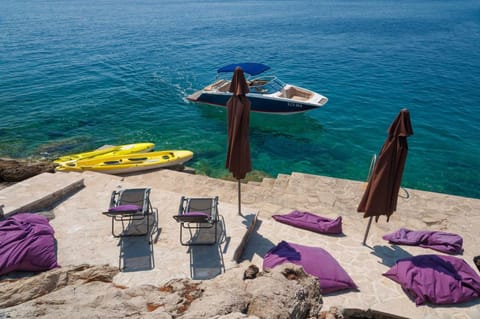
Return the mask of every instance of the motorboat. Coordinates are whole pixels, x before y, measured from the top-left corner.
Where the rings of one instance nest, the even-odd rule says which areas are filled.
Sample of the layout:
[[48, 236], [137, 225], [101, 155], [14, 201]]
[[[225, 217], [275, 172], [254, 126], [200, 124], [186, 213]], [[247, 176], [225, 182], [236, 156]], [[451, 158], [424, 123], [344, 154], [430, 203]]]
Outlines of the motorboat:
[[[251, 111], [254, 112], [280, 114], [291, 114], [304, 112], [321, 107], [327, 103], [328, 99], [324, 96], [320, 94], [304, 88], [283, 82], [274, 75], [264, 75], [266, 71], [270, 70], [269, 66], [259, 63], [237, 63], [224, 66], [217, 70], [217, 77], [215, 82], [192, 94], [186, 97], [188, 100], [193, 102], [225, 107], [232, 94], [229, 90], [231, 79], [231, 73], [233, 73], [236, 67], [241, 67], [244, 72], [249, 75], [246, 79], [250, 92], [246, 95], [251, 103]], [[228, 73], [230, 77], [225, 77]]]

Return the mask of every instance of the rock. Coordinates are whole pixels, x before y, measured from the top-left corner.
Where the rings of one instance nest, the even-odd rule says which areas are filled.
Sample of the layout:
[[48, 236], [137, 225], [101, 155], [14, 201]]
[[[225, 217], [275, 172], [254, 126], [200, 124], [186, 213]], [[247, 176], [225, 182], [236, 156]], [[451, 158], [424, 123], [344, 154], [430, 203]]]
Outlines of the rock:
[[316, 317], [319, 315], [322, 305], [322, 301], [319, 284], [316, 278], [305, 273], [302, 267], [292, 264], [283, 264], [266, 273], [265, 273], [248, 283], [246, 290], [252, 297], [249, 304], [248, 311], [248, 315], [254, 315], [260, 318], [286, 318], [305, 318]]
[[41, 297], [66, 286], [97, 281], [107, 283], [111, 283], [113, 278], [118, 272], [118, 268], [114, 268], [109, 266], [97, 266], [82, 265], [73, 267], [58, 268], [45, 272], [39, 274], [35, 276], [23, 278], [16, 280], [4, 280], [0, 286], [0, 308], [9, 307], [20, 304], [35, 298]]
[[243, 279], [252, 279], [256, 278], [256, 277], [259, 272], [259, 268], [255, 265], [251, 265], [245, 270]]
[[47, 172], [55, 173], [55, 165], [53, 162], [44, 160], [24, 160], [4, 159], [0, 159], [0, 183], [9, 182], [18, 182], [29, 178], [42, 173]]
[[[409, 319], [409, 318], [382, 312], [370, 309], [366, 310], [353, 308], [344, 308], [341, 314], [338, 314], [338, 317], [332, 317], [332, 319], [388, 319]], [[335, 307], [331, 307], [330, 310], [335, 309], [333, 310], [339, 309]], [[329, 311], [329, 314], [335, 313]]]
[[173, 319], [211, 318], [218, 319], [307, 318], [317, 318], [322, 305], [318, 281], [304, 272], [302, 268], [287, 263], [268, 272], [259, 272], [255, 279], [243, 280], [243, 274], [248, 267], [241, 265], [211, 280], [205, 281], [194, 281], [190, 279], [173, 279], [162, 286], [144, 285], [132, 287], [117, 286], [112, 283], [112, 279], [119, 269], [108, 266], [90, 266], [86, 265], [65, 267], [51, 270], [29, 278], [2, 281], [0, 285], [0, 318], [29, 318], [33, 317], [52, 318], [148, 318]]
[[344, 319], [344, 317], [342, 311], [337, 307], [329, 307], [331, 308], [327, 311], [322, 311], [319, 318], [322, 319]]
[[233, 313], [241, 313], [246, 314], [248, 310], [248, 306], [253, 296], [247, 292], [243, 278], [244, 268], [236, 268], [228, 271], [228, 272], [216, 277], [212, 280], [202, 282], [201, 287], [203, 291], [202, 296], [191, 303], [188, 310], [183, 314], [182, 319], [211, 318], [217, 316], [221, 316]]

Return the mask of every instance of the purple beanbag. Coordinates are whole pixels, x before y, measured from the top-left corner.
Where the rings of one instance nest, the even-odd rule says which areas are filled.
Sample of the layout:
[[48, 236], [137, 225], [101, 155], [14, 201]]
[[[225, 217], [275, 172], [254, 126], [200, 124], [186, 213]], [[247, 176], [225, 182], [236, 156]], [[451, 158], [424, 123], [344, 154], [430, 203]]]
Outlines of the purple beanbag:
[[6, 274], [13, 271], [43, 271], [58, 267], [55, 251], [54, 235], [54, 231], [45, 217], [40, 215], [27, 213], [23, 213], [14, 215], [4, 220], [0, 221], [0, 275]]
[[440, 304], [455, 304], [465, 302], [480, 297], [480, 276], [462, 259], [453, 256], [435, 255], [420, 255], [414, 257], [398, 260], [394, 266], [383, 275], [400, 284], [405, 291], [415, 300], [416, 306], [427, 303]]
[[270, 269], [284, 263], [292, 263], [302, 266], [305, 272], [317, 278], [323, 294], [340, 290], [349, 289], [354, 289], [357, 287], [351, 278], [336, 260], [335, 258], [322, 248], [305, 246], [281, 241], [278, 245], [269, 250], [263, 258], [263, 269]]
[[319, 233], [336, 234], [342, 233], [342, 217], [340, 216], [333, 220], [328, 218], [323, 217], [307, 212], [292, 211], [291, 213], [284, 215], [274, 215], [272, 216], [276, 221], [304, 229]]
[[438, 231], [415, 231], [404, 228], [401, 228], [395, 232], [383, 236], [383, 239], [396, 244], [414, 245], [426, 248], [430, 248], [442, 252], [450, 254], [458, 254], [463, 252], [463, 241], [462, 237], [456, 234]]

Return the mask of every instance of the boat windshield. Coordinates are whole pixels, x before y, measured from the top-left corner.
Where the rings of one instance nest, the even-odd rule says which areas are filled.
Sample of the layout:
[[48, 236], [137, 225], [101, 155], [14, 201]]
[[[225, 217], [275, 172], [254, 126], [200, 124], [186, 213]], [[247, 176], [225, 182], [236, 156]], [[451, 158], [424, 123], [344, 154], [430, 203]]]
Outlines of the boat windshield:
[[282, 89], [286, 84], [280, 80], [275, 76], [267, 76], [265, 77], [260, 77], [249, 81], [250, 91], [251, 93], [272, 94], [281, 91]]

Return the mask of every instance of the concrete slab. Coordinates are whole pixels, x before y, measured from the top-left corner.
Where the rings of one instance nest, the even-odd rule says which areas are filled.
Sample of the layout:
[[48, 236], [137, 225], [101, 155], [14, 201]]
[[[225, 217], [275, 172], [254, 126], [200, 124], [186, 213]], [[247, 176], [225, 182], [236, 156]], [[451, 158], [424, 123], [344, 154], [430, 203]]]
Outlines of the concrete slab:
[[2, 209], [5, 217], [18, 212], [26, 212], [39, 211], [49, 207], [59, 200], [75, 192], [84, 187], [82, 174], [74, 173], [65, 173], [61, 174], [51, 173], [42, 173], [24, 181], [0, 190], [0, 217]]

